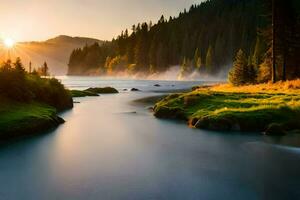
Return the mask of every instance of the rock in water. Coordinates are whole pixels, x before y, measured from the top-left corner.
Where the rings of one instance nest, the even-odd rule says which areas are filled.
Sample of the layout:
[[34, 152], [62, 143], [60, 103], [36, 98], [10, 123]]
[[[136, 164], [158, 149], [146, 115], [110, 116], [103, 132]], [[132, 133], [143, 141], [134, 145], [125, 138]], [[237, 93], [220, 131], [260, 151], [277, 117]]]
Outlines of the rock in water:
[[136, 88], [132, 88], [131, 91], [140, 91], [140, 90]]
[[273, 136], [277, 136], [284, 135], [286, 134], [284, 129], [283, 128], [281, 124], [279, 124], [273, 123], [269, 125], [266, 130], [264, 134], [266, 135]]
[[106, 87], [102, 88], [89, 88], [84, 91], [100, 94], [112, 94], [119, 93], [118, 90], [114, 89], [116, 88], [109, 87]]

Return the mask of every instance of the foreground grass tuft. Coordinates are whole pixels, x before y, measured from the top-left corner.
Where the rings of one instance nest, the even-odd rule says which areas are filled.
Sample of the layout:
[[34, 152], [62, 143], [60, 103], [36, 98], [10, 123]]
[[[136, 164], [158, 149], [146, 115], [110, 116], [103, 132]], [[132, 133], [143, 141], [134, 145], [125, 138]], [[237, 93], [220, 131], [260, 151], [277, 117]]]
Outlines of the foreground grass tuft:
[[63, 119], [59, 118], [57, 115], [56, 109], [50, 106], [44, 105], [46, 104], [34, 103], [34, 102], [29, 104], [7, 101], [1, 101], [0, 116], [0, 139], [11, 139], [17, 137], [22, 137], [39, 133], [55, 127], [64, 122]]

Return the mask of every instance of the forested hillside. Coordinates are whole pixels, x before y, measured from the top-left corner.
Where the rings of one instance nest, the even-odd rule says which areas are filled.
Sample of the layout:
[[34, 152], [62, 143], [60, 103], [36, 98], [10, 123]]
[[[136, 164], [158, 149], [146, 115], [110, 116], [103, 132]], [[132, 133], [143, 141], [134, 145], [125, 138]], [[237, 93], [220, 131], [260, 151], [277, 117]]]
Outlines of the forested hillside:
[[[204, 76], [209, 75], [227, 74], [238, 51], [242, 49], [247, 64], [252, 66], [255, 73], [258, 73], [261, 65], [264, 64], [265, 69], [271, 65], [268, 63], [271, 41], [269, 30], [271, 25], [272, 5], [268, 0], [210, 0], [198, 5], [192, 5], [189, 11], [184, 10], [178, 17], [166, 19], [163, 15], [160, 20], [154, 24], [152, 22], [133, 25], [130, 31], [126, 30], [122, 32], [120, 36], [108, 43], [101, 45], [96, 44], [82, 48], [76, 49], [72, 52], [69, 62], [69, 74], [94, 74], [105, 75], [103, 74], [115, 75], [119, 73], [134, 74], [153, 74], [163, 72], [173, 66], [180, 66], [179, 77], [183, 78], [196, 71]], [[295, 17], [299, 6], [297, 1], [289, 0], [287, 4], [291, 7], [290, 13], [295, 13]]]

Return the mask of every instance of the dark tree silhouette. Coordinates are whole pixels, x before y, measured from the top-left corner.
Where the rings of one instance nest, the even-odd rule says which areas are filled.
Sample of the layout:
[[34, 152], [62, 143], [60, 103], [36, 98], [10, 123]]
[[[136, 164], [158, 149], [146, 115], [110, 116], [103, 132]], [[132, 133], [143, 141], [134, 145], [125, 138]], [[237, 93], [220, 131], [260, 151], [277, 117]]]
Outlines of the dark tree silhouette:
[[[122, 67], [117, 67], [125, 72], [150, 74], [166, 71], [172, 66], [190, 62], [193, 68], [201, 68], [202, 74], [216, 75], [221, 71], [228, 72], [238, 50], [242, 49], [248, 59], [248, 65], [252, 64], [255, 71], [265, 71], [270, 68], [271, 79], [275, 82], [280, 76], [282, 80], [300, 77], [300, 33], [300, 13], [300, 4], [298, 0], [214, 0], [210, 0], [197, 5], [192, 5], [188, 11], [181, 12], [178, 17], [171, 17], [168, 21], [163, 15], [156, 24], [141, 23], [132, 26], [132, 32], [124, 31], [115, 39], [102, 45], [96, 44], [74, 50], [70, 56], [68, 74], [78, 75], [96, 73], [103, 75], [108, 73], [109, 62], [117, 60], [113, 58], [122, 58]], [[265, 70], [260, 70], [262, 63]]]

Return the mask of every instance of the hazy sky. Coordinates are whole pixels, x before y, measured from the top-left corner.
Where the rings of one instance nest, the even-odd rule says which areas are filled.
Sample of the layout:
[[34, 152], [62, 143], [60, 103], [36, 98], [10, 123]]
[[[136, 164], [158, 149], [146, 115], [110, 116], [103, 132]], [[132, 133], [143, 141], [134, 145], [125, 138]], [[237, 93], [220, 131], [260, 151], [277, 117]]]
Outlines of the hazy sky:
[[81, 36], [92, 37], [100, 39], [110, 40], [121, 32], [124, 28], [129, 28], [134, 24], [145, 21], [151, 21], [156, 22], [163, 13], [166, 17], [173, 16], [177, 16], [179, 12], [193, 4], [202, 2], [199, 0], [0, 0], [0, 37], [10, 37], [17, 41], [40, 40], [44, 40], [51, 37], [62, 34], [74, 36]]

